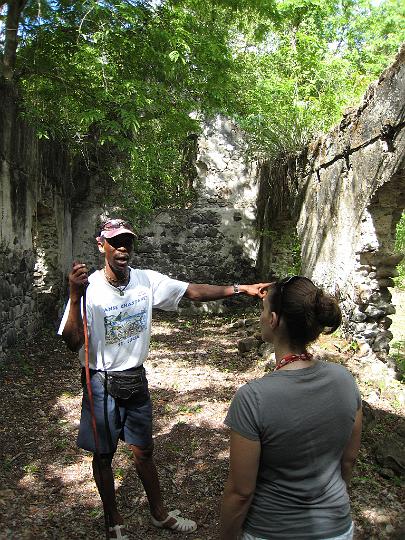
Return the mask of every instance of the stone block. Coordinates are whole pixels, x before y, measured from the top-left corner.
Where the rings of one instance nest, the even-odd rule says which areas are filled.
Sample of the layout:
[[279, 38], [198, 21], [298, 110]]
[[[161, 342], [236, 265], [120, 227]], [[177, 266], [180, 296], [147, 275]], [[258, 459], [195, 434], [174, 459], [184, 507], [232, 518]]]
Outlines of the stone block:
[[385, 314], [387, 315], [391, 315], [396, 313], [396, 307], [391, 304], [390, 304], [386, 306], [385, 310]]
[[368, 299], [369, 303], [375, 305], [379, 305], [379, 302], [380, 304], [382, 300], [381, 295], [379, 292], [373, 292]]
[[366, 323], [357, 323], [359, 324], [352, 325], [352, 330], [356, 332], [356, 334], [362, 334], [366, 329], [367, 331], [368, 327]]
[[397, 269], [392, 267], [392, 266], [382, 266], [377, 269], [376, 276], [374, 276], [378, 279], [383, 278], [397, 277], [399, 274]]
[[379, 321], [379, 326], [380, 326], [384, 329], [388, 329], [392, 324], [392, 319], [388, 317], [385, 317], [385, 318]]
[[363, 336], [367, 341], [371, 340], [375, 340], [376, 336], [378, 335], [378, 331], [376, 330], [367, 329], [363, 331]]
[[387, 314], [386, 313], [386, 312], [372, 305], [369, 305], [365, 310], [366, 315], [370, 318], [373, 319], [377, 319], [382, 317]]
[[389, 349], [389, 344], [393, 337], [392, 333], [387, 330], [387, 331], [382, 332], [377, 335], [372, 345], [372, 350], [375, 352], [388, 351]]
[[379, 438], [373, 449], [375, 457], [379, 464], [386, 468], [391, 469], [397, 476], [405, 476], [405, 440], [400, 435], [390, 434], [390, 436]]
[[179, 246], [179, 244], [175, 242], [168, 242], [166, 243], [162, 243], [161, 248], [161, 252], [169, 254], [176, 250]]
[[205, 228], [201, 227], [199, 228], [194, 229], [192, 234], [193, 234], [195, 238], [205, 238], [206, 236]]
[[213, 167], [218, 170], [221, 171], [225, 170], [227, 167], [227, 163], [224, 159], [224, 155], [216, 151], [211, 151], [206, 157], [207, 160], [211, 167]]
[[12, 292], [10, 284], [6, 281], [0, 280], [0, 299], [1, 297], [2, 301], [6, 301], [12, 296]]
[[362, 313], [359, 309], [355, 309], [355, 310], [350, 317], [350, 320], [354, 322], [363, 322], [367, 319], [367, 315], [363, 312]]
[[136, 249], [137, 253], [142, 254], [149, 254], [154, 252], [155, 250], [154, 246], [153, 245], [149, 243], [144, 242], [140, 244], [139, 244]]
[[395, 282], [390, 278], [382, 278], [378, 280], [378, 284], [381, 288], [386, 287], [393, 287], [395, 286]]
[[17, 333], [15, 329], [13, 328], [12, 328], [7, 332], [6, 339], [6, 343], [7, 347], [11, 347], [16, 344], [17, 340]]
[[238, 341], [238, 349], [241, 354], [251, 351], [251, 350], [256, 349], [260, 346], [260, 341], [259, 341], [254, 337], [248, 337]]
[[205, 230], [205, 235], [210, 238], [215, 238], [217, 235], [218, 237], [219, 231], [214, 227], [207, 227], [206, 232]]

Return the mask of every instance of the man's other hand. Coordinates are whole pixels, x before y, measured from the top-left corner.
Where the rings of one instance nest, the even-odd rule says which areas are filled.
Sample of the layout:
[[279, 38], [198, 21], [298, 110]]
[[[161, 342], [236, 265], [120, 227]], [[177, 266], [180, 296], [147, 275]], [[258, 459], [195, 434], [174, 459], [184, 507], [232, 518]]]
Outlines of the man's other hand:
[[88, 284], [88, 270], [85, 264], [81, 263], [75, 260], [72, 265], [72, 270], [69, 275], [70, 296], [72, 300], [80, 299], [84, 292]]

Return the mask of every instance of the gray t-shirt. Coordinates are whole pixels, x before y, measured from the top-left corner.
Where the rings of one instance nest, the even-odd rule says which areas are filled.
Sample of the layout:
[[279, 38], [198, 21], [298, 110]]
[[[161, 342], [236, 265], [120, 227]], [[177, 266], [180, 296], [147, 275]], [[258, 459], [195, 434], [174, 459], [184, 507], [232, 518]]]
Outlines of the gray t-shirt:
[[356, 413], [361, 405], [360, 394], [352, 375], [341, 365], [319, 361], [310, 367], [296, 370], [281, 370], [247, 383], [238, 390], [232, 402], [225, 420], [226, 425], [246, 438], [261, 441], [261, 454], [255, 493], [243, 527], [249, 533], [260, 538], [270, 539], [309, 540], [332, 537], [343, 534], [351, 525], [349, 497], [341, 473], [340, 463], [343, 451], [351, 434]]

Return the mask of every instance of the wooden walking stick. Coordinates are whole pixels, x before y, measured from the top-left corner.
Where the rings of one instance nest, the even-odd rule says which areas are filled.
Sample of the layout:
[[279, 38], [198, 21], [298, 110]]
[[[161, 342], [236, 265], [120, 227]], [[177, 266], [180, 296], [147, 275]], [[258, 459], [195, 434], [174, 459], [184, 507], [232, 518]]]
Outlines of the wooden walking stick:
[[93, 435], [95, 444], [96, 466], [98, 470], [100, 486], [100, 493], [103, 505], [104, 520], [105, 524], [106, 540], [110, 539], [109, 530], [109, 516], [106, 511], [103, 498], [104, 496], [104, 485], [101, 467], [100, 458], [99, 442], [94, 407], [93, 392], [92, 394], [91, 380], [89, 364], [89, 345], [87, 319], [86, 298], [86, 288], [83, 294], [83, 317], [84, 341], [85, 363], [85, 368], [86, 384], [90, 408]]

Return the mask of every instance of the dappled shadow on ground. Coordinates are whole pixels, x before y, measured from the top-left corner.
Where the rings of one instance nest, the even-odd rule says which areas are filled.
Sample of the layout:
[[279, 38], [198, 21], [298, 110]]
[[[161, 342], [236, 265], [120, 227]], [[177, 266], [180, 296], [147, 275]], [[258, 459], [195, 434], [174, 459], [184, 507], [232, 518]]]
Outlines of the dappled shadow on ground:
[[[193, 518], [199, 523], [199, 529], [191, 538], [215, 539], [218, 528], [218, 506], [227, 472], [227, 455], [228, 437], [224, 429], [214, 429], [210, 427], [194, 427], [182, 422], [173, 426], [168, 432], [156, 436], [155, 441], [156, 462], [165, 499], [169, 509], [179, 508], [184, 516]], [[138, 538], [172, 538], [172, 533], [155, 529], [149, 522], [148, 506], [140, 483], [136, 476], [135, 469], [129, 459], [125, 472], [125, 476], [118, 489], [118, 497], [131, 537]], [[115, 461], [119, 462], [119, 455]]]
[[234, 327], [235, 321], [243, 322], [248, 320], [259, 333], [259, 310], [255, 310], [247, 315], [244, 311], [238, 312], [234, 317], [218, 316], [214, 317], [204, 316], [197, 316], [192, 319], [186, 319], [182, 316], [166, 318], [165, 314], [156, 313], [156, 321], [160, 324], [158, 330], [153, 333], [151, 345], [153, 350], [157, 349], [174, 359], [185, 362], [188, 366], [204, 365], [222, 372], [247, 372], [253, 367], [257, 359], [256, 350], [251, 354], [239, 355], [238, 350], [238, 341], [244, 337], [251, 336], [252, 326], [248, 330], [243, 327]]
[[[11, 352], [8, 365], [0, 372], [2, 418], [0, 436], [0, 499], [1, 521], [0, 538], [6, 540], [61, 539], [98, 539], [103, 537], [103, 521], [99, 499], [92, 479], [91, 456], [75, 447], [80, 408], [80, 369], [76, 355], [67, 351], [63, 343], [50, 332], [38, 336], [30, 345]], [[158, 321], [147, 367], [154, 406], [155, 456], [166, 501], [170, 509], [179, 508], [185, 515], [198, 521], [200, 529], [189, 538], [212, 540], [217, 537], [220, 496], [227, 473], [228, 433], [222, 423], [228, 404], [238, 386], [247, 380], [263, 374], [254, 355], [238, 356], [235, 343], [244, 332], [236, 333], [225, 318], [203, 318], [192, 320], [173, 318], [168, 322]], [[359, 540], [372, 539], [401, 538], [401, 485], [397, 478], [383, 478], [371, 452], [373, 440], [384, 436], [400, 417], [382, 410], [367, 431], [351, 493]], [[173, 538], [170, 532], [157, 530], [150, 525], [146, 498], [136, 474], [131, 455], [125, 445], [120, 444], [113, 462], [117, 487], [118, 502], [127, 523], [131, 540]]]
[[[3, 511], [0, 539], [75, 538], [101, 538], [103, 526], [99, 500], [92, 480], [90, 455], [76, 448], [76, 440], [81, 400], [80, 369], [76, 354], [70, 353], [56, 336], [51, 332], [38, 336], [30, 345], [11, 351], [9, 363], [0, 372], [0, 383], [3, 389], [1, 397], [3, 414], [0, 435], [1, 462], [0, 471], [0, 504]], [[214, 482], [217, 475], [215, 462], [224, 463], [225, 456], [215, 458], [227, 443], [223, 427], [214, 430], [208, 425], [192, 426], [193, 417], [203, 409], [207, 400], [206, 384], [192, 390], [167, 388], [163, 385], [151, 388], [155, 411], [156, 457], [169, 506], [178, 506], [188, 515], [192, 515], [203, 522], [218, 504], [211, 504], [211, 499], [218, 498], [223, 480]], [[131, 528], [132, 538], [153, 538], [171, 536], [165, 531], [157, 531], [148, 524], [146, 502], [131, 459], [124, 445], [120, 446], [114, 461], [118, 488], [118, 498]], [[234, 384], [230, 388], [210, 387], [208, 399], [227, 402], [236, 389]], [[169, 379], [176, 379], [176, 372]], [[174, 366], [176, 361], [168, 361]]]
[[[404, 480], [395, 475], [386, 465], [393, 458], [386, 457], [391, 454], [388, 452], [384, 459], [380, 449], [396, 436], [396, 432], [405, 428], [405, 418], [401, 415], [386, 411], [372, 408], [365, 401], [363, 408], [364, 414], [362, 443], [350, 489], [352, 508], [355, 514], [357, 529], [357, 538], [363, 540], [374, 538], [386, 538], [399, 540], [405, 538], [404, 491]], [[377, 462], [376, 455], [380, 456]]]
[[[28, 346], [11, 352], [7, 368], [3, 368], [1, 375], [3, 410], [0, 447], [1, 451], [1, 497], [3, 516], [0, 538], [49, 538], [64, 537], [64, 532], [70, 529], [76, 515], [91, 511], [91, 506], [70, 494], [76, 490], [81, 491], [80, 483], [83, 479], [83, 456], [76, 447], [77, 416], [71, 414], [71, 407], [77, 407], [80, 393], [79, 375], [80, 369], [75, 355], [66, 352], [64, 345], [52, 335], [44, 334]], [[75, 538], [83, 537], [83, 532], [77, 524], [77, 534], [71, 530], [66, 537]]]

